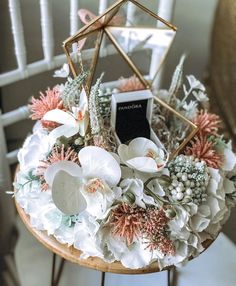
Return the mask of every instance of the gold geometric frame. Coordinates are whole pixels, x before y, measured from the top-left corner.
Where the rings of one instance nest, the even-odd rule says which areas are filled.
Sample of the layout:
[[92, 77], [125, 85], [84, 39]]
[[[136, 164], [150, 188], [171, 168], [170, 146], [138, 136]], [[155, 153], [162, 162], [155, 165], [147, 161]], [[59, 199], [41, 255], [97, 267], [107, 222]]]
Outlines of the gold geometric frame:
[[[146, 80], [137, 67], [127, 55], [119, 44], [113, 36], [111, 32], [113, 29], [120, 28], [130, 28], [123, 26], [109, 25], [113, 18], [126, 3], [130, 2], [152, 17], [156, 20], [161, 22], [172, 31], [176, 32], [177, 28], [173, 25], [163, 19], [141, 4], [135, 0], [119, 0], [107, 9], [102, 15], [98, 16], [89, 23], [82, 28], [74, 35], [70, 37], [63, 42], [63, 48], [67, 57], [73, 76], [77, 76], [78, 74], [75, 64], [72, 59], [70, 55], [70, 50], [72, 50], [72, 45], [81, 41], [87, 38], [93, 34], [98, 33], [92, 64], [91, 77], [87, 84], [90, 90], [92, 80], [97, 63], [99, 52], [104, 34], [106, 35], [120, 54], [142, 83], [146, 87], [150, 88], [155, 78], [160, 67], [158, 67], [154, 77], [150, 83]], [[165, 28], [153, 28], [153, 31], [158, 30], [162, 30]], [[136, 29], [145, 29], [150, 27], [140, 27]], [[169, 49], [166, 52], [165, 56], [166, 56]]]
[[[106, 35], [119, 53], [123, 58], [127, 64], [145, 87], [147, 89], [151, 89], [154, 80], [164, 60], [164, 58], [158, 68], [152, 81], [148, 81], [142, 74], [134, 63], [122, 48], [112, 34], [112, 30], [119, 28], [124, 28], [128, 29], [130, 27], [121, 26], [117, 26], [109, 25], [111, 21], [118, 12], [126, 3], [130, 2], [141, 9], [145, 13], [152, 17], [163, 24], [171, 30], [175, 32], [178, 30], [175, 26], [163, 19], [135, 0], [119, 0], [107, 9], [102, 15], [98, 16], [82, 28], [74, 35], [70, 37], [63, 42], [63, 48], [67, 57], [68, 62], [72, 73], [75, 78], [78, 74], [78, 72], [70, 54], [70, 50], [72, 50], [72, 45], [86, 39], [90, 36], [96, 34], [97, 36], [95, 43], [95, 48], [90, 71], [90, 75], [87, 82], [87, 90], [89, 94], [94, 76], [101, 46], [104, 35]], [[179, 152], [194, 136], [198, 132], [198, 127], [189, 120], [182, 115], [160, 99], [154, 96], [155, 101], [175, 115], [181, 120], [188, 124], [191, 129], [190, 133], [175, 151], [171, 154], [171, 158], [175, 157]], [[148, 27], [137, 27], [137, 29], [144, 29]], [[153, 30], [161, 28], [152, 28]], [[168, 49], [166, 53], [167, 55]]]

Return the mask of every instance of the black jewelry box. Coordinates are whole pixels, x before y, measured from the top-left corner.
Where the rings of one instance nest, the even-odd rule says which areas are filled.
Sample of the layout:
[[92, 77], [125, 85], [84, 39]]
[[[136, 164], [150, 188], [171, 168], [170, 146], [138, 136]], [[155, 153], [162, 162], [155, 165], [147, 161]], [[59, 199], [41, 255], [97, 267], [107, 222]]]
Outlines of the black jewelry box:
[[135, 138], [140, 137], [151, 138], [151, 128], [150, 126], [152, 114], [153, 96], [150, 90], [139, 90], [141, 91], [136, 91], [120, 93], [116, 93], [112, 95], [111, 110], [111, 125], [117, 137], [119, 143], [125, 143]]

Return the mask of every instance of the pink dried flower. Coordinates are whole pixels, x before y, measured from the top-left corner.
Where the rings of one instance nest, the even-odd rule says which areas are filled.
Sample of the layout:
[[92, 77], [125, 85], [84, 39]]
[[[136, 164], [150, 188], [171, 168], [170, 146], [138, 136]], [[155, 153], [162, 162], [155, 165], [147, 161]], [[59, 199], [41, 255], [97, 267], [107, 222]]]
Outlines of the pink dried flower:
[[167, 224], [169, 220], [166, 215], [164, 209], [148, 208], [146, 212], [146, 215], [142, 229], [142, 233], [145, 239], [146, 238], [147, 240], [148, 248], [152, 251], [157, 249], [166, 255], [174, 255], [175, 251], [175, 249], [173, 243], [167, 236], [166, 232], [167, 228]]
[[128, 245], [132, 244], [133, 241], [140, 236], [141, 230], [143, 223], [143, 214], [145, 210], [137, 206], [131, 206], [126, 203], [119, 204], [116, 208], [111, 211], [111, 219], [110, 224], [112, 227], [112, 231], [113, 235], [116, 235], [126, 240]]
[[42, 123], [43, 127], [48, 128], [54, 128], [58, 126], [58, 124], [54, 122], [42, 120], [43, 116], [49, 111], [55, 109], [64, 109], [62, 101], [60, 97], [60, 94], [57, 88], [53, 88], [52, 90], [48, 88], [46, 91], [46, 95], [44, 95], [41, 91], [40, 94], [40, 98], [38, 99], [32, 97], [32, 103], [28, 106], [31, 111], [31, 118], [34, 120], [41, 120], [41, 124]]
[[51, 164], [61, 161], [71, 161], [77, 163], [79, 163], [78, 154], [70, 147], [65, 150], [65, 148], [63, 144], [61, 147], [55, 147], [53, 148], [51, 153], [48, 157], [47, 160], [41, 161], [40, 164], [37, 169], [37, 174], [40, 176], [42, 184], [41, 186], [42, 190], [46, 190], [48, 189], [48, 185], [45, 183], [44, 178], [44, 174], [46, 170]]
[[147, 244], [147, 248], [151, 251], [158, 249], [160, 251], [164, 254], [173, 254], [175, 250], [172, 241], [168, 239], [166, 231], [167, 229], [167, 224], [169, 220], [166, 216], [163, 209], [150, 208], [144, 209], [138, 206], [132, 206], [126, 203], [122, 203], [115, 208], [111, 211], [110, 224], [113, 234], [125, 239], [128, 245], [131, 245], [135, 239], [141, 238], [145, 238]]
[[209, 113], [205, 110], [201, 110], [200, 112], [194, 121], [194, 125], [195, 123], [199, 128], [199, 133], [202, 135], [217, 135], [218, 130], [220, 126], [221, 121], [218, 115], [210, 113]]
[[122, 92], [126, 92], [130, 91], [141, 90], [145, 89], [144, 85], [142, 84], [138, 78], [134, 75], [129, 78], [121, 78], [121, 83], [118, 87], [119, 91]]
[[104, 136], [100, 135], [95, 135], [94, 134], [93, 139], [94, 146], [100, 147], [108, 151], [111, 151], [111, 148], [108, 143], [107, 140], [104, 139]]
[[184, 153], [187, 155], [191, 155], [197, 158], [206, 162], [207, 166], [218, 169], [221, 165], [223, 160], [222, 155], [216, 152], [214, 148], [214, 143], [209, 141], [208, 142], [207, 136], [204, 136], [200, 134], [200, 135], [195, 136], [193, 140], [190, 143], [191, 146], [186, 147], [186, 149]]

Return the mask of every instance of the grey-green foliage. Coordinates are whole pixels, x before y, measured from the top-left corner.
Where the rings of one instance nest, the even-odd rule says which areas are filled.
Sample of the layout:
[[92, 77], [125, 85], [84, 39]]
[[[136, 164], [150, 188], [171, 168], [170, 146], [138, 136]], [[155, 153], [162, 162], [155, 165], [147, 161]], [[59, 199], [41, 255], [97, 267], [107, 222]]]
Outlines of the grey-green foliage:
[[76, 106], [79, 102], [79, 98], [81, 89], [84, 82], [88, 75], [88, 74], [89, 73], [85, 72], [83, 73], [82, 73], [75, 78], [73, 79], [69, 79], [65, 85], [65, 86], [62, 96], [63, 105], [70, 110], [72, 106]]
[[20, 172], [18, 173], [18, 177], [16, 182], [13, 183], [14, 188], [17, 190], [19, 190], [23, 188], [27, 185], [29, 184], [30, 186], [34, 181], [39, 182], [40, 178], [40, 177], [34, 174], [32, 169], [28, 173]]
[[101, 80], [102, 82], [103, 73], [92, 88], [91, 91], [89, 98], [89, 107], [90, 121], [91, 131], [93, 135], [100, 133], [102, 129], [102, 117], [100, 113], [99, 99]]
[[183, 55], [182, 56], [179, 63], [176, 68], [174, 74], [173, 73], [171, 84], [169, 90], [169, 98], [168, 103], [172, 103], [170, 102], [177, 97], [180, 88], [181, 88], [183, 81], [183, 67], [186, 57], [187, 56]]

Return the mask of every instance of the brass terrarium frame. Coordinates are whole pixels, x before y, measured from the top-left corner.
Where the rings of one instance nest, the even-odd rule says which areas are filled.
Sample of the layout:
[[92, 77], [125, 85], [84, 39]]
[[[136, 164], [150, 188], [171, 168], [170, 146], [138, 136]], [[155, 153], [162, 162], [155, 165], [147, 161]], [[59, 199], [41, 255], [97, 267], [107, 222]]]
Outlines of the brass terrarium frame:
[[[97, 35], [95, 45], [90, 71], [90, 76], [88, 77], [87, 86], [88, 91], [90, 90], [94, 77], [99, 56], [100, 48], [101, 48], [104, 35], [106, 35], [111, 42], [133, 72], [144, 86], [147, 89], [151, 89], [154, 81], [165, 57], [161, 61], [152, 80], [148, 81], [129, 57], [122, 48], [112, 33], [112, 30], [119, 28], [124, 29], [134, 28], [138, 30], [139, 29], [160, 30], [160, 28], [136, 27], [122, 26], [117, 26], [110, 23], [125, 4], [130, 2], [154, 19], [160, 22], [170, 30], [176, 32], [177, 28], [135, 0], [119, 0], [105, 11], [102, 15], [98, 16], [92, 20], [75, 34], [70, 37], [63, 42], [63, 47], [72, 73], [75, 78], [78, 74], [75, 63], [73, 60], [70, 52], [72, 49], [73, 44], [77, 44], [93, 35]], [[182, 148], [191, 140], [198, 131], [198, 127], [185, 117], [156, 96], [154, 98], [155, 102], [161, 105], [187, 124], [191, 129], [190, 133], [183, 141], [177, 149], [171, 154], [171, 158], [177, 155]], [[170, 47], [168, 47], [165, 56], [167, 53]]]

